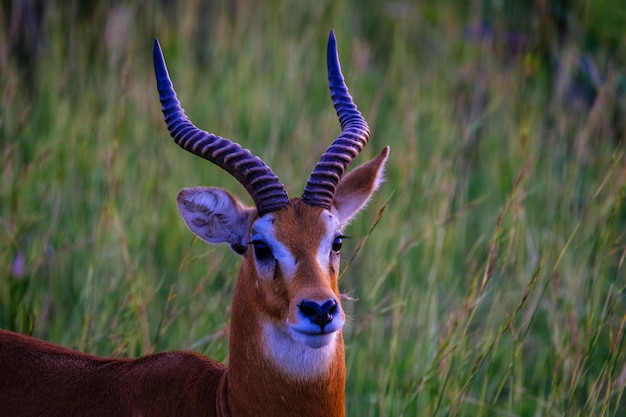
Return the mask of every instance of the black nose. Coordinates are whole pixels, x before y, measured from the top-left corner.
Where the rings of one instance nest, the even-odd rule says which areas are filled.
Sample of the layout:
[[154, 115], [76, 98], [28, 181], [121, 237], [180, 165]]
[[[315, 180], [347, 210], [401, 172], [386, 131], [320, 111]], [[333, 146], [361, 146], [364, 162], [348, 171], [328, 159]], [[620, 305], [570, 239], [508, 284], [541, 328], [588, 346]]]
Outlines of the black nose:
[[337, 311], [338, 305], [335, 299], [330, 299], [321, 304], [314, 301], [304, 301], [299, 304], [300, 311], [303, 315], [314, 323], [320, 326], [322, 332], [324, 332], [324, 327], [333, 320], [333, 314]]

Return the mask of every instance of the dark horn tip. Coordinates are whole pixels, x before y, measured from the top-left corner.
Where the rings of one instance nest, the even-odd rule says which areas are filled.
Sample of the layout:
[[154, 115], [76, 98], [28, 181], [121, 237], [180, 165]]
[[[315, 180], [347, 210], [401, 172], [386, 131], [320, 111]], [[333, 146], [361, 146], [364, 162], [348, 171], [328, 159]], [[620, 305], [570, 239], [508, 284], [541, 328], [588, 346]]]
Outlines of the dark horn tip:
[[164, 58], [162, 52], [162, 51], [158, 38], [154, 38], [153, 49], [153, 60], [156, 70], [156, 66], [158, 62], [164, 62]]

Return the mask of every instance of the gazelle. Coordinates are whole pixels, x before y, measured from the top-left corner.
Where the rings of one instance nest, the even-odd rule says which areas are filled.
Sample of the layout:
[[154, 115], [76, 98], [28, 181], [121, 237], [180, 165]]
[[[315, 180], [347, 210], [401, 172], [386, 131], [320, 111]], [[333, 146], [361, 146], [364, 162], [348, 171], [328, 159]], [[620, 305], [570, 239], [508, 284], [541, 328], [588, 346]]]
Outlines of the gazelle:
[[153, 56], [158, 90], [166, 124], [175, 142], [185, 149], [216, 164], [233, 175], [251, 195], [256, 207], [247, 207], [225, 190], [203, 187], [182, 189], [178, 196], [178, 207], [189, 229], [203, 240], [212, 243], [226, 243], [243, 258], [232, 305], [229, 365], [223, 365], [196, 353], [183, 351], [156, 354], [136, 359], [101, 358], [77, 352], [43, 341], [0, 329], [0, 416], [255, 416], [343, 416], [346, 372], [342, 331], [345, 319], [338, 288], [339, 256], [345, 226], [364, 206], [380, 183], [389, 148], [342, 178], [346, 169], [369, 140], [369, 128], [349, 94], [341, 72], [334, 35], [331, 31], [327, 51], [329, 86], [342, 131], [315, 167], [300, 198], [289, 199], [281, 183], [266, 164], [236, 143], [198, 129], [189, 121], [176, 97], [158, 41], [154, 43]]

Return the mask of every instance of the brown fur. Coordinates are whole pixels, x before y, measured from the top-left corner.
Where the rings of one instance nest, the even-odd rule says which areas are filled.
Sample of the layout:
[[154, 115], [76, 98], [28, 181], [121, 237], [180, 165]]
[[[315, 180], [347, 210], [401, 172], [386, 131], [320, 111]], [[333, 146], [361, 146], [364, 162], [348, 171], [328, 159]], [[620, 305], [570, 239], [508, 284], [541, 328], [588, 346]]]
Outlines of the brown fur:
[[[318, 244], [325, 230], [320, 222], [320, 209], [306, 205], [299, 200], [295, 201], [276, 215], [275, 229], [277, 240], [294, 249], [293, 254], [299, 261], [297, 277], [292, 277], [288, 280], [278, 279], [271, 281], [259, 280], [259, 288], [255, 284], [255, 274], [248, 272], [254, 269], [254, 257], [248, 256], [244, 258], [233, 302], [233, 312], [231, 326], [231, 354], [226, 384], [238, 388], [227, 390], [237, 394], [229, 396], [228, 406], [233, 415], [258, 416], [298, 416], [317, 417], [344, 416], [345, 366], [343, 339], [340, 335], [330, 371], [316, 380], [304, 381], [289, 378], [273, 369], [275, 365], [265, 358], [260, 343], [246, 343], [245, 340], [261, 340], [261, 320], [285, 321], [293, 296], [307, 287], [320, 289], [324, 288], [339, 299], [337, 283], [337, 272], [319, 271], [311, 265], [311, 253], [316, 253]], [[308, 230], [307, 239], [302, 239], [302, 230]], [[262, 380], [254, 379], [250, 375], [264, 375]]]
[[133, 360], [127, 359], [105, 359], [73, 351], [54, 344], [0, 329], [0, 416], [95, 416], [199, 416], [214, 415], [217, 387], [226, 367], [196, 353], [180, 351], [156, 354]]

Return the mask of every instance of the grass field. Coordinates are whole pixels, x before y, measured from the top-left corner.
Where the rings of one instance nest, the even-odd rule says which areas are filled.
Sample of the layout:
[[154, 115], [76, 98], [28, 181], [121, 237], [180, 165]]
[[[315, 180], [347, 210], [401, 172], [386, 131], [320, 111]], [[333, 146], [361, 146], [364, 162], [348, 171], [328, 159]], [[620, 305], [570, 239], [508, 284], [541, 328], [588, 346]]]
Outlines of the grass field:
[[[272, 166], [293, 197], [299, 195], [318, 158], [340, 131], [326, 85], [325, 48], [329, 29], [335, 29], [344, 72], [351, 92], [370, 125], [373, 135], [358, 164], [390, 145], [387, 180], [365, 213], [347, 230], [352, 239], [344, 246], [341, 285], [350, 322], [345, 332], [348, 375], [346, 408], [349, 416], [626, 416], [626, 159], [624, 155], [625, 118], [626, 14], [617, 1], [559, 3], [539, 0], [526, 7], [514, 2], [476, 2], [459, 8], [453, 1], [388, 2], [282, 1], [206, 4], [198, 0], [164, 8], [159, 3], [85, 2], [49, 2], [40, 24], [40, 40], [32, 54], [18, 53], [19, 30], [10, 24], [16, 18], [3, 3], [0, 47], [0, 327], [31, 334], [81, 351], [109, 356], [130, 357], [186, 347], [227, 362], [230, 303], [240, 259], [225, 246], [210, 246], [193, 238], [175, 209], [175, 195], [182, 186], [219, 185], [247, 200], [244, 189], [220, 169], [176, 147], [162, 122], [151, 59], [153, 37], [161, 42], [178, 95], [191, 119], [200, 127], [242, 143]], [[538, 9], [546, 4], [572, 24], [563, 34]]]

